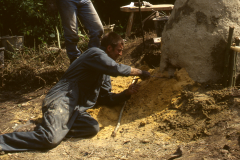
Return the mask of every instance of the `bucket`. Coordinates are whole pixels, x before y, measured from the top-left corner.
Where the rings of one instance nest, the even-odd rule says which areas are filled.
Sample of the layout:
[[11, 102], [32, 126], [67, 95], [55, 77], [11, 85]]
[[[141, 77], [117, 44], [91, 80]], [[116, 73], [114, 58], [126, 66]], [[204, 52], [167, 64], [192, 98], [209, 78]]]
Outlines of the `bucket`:
[[169, 17], [167, 16], [163, 16], [165, 17], [158, 17], [153, 19], [156, 32], [157, 36], [158, 37], [162, 37], [162, 33], [166, 22], [167, 22]]
[[112, 25], [107, 25], [103, 26], [104, 30], [104, 35], [108, 33], [113, 31], [115, 24], [110, 24]]
[[14, 52], [16, 50], [20, 49], [22, 46], [23, 48], [24, 38], [23, 36], [2, 36], [4, 37], [0, 37], [0, 40], [3, 47], [5, 47], [5, 50], [12, 52]]

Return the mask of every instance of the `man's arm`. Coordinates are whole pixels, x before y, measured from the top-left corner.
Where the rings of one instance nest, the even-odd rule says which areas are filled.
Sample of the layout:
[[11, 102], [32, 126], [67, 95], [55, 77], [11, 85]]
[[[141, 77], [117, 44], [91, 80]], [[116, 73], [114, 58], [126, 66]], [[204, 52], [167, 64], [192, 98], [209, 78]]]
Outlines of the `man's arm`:
[[96, 48], [92, 48], [88, 50], [87, 50], [84, 54], [88, 55], [82, 63], [84, 63], [88, 69], [93, 69], [94, 71], [98, 71], [103, 73], [104, 74], [116, 77], [117, 76], [138, 76], [143, 80], [147, 79], [150, 77], [150, 73], [146, 71], [143, 71], [139, 69], [133, 68], [127, 65], [117, 63], [112, 59], [102, 50]]
[[131, 71], [130, 76], [139, 76], [142, 80], [146, 80], [146, 79], [150, 78], [150, 73], [148, 71], [144, 71], [136, 68], [132, 68], [131, 66]]
[[107, 105], [109, 106], [116, 105], [127, 100], [131, 97], [132, 94], [136, 94], [139, 91], [140, 85], [136, 84], [133, 84], [128, 87], [129, 88], [120, 93], [116, 94], [111, 92], [111, 81], [110, 77], [105, 75], [106, 76], [104, 82], [101, 87], [100, 92], [98, 99], [98, 104]]
[[131, 71], [130, 76], [138, 76], [142, 74], [142, 70], [136, 68], [132, 68], [131, 66]]
[[111, 81], [110, 77], [105, 75], [106, 76], [104, 82], [101, 87], [99, 96], [97, 101], [98, 103], [98, 104], [111, 106], [116, 105], [127, 100], [131, 97], [128, 91], [126, 90], [123, 91], [123, 92], [116, 94], [117, 93], [112, 93], [111, 90]]

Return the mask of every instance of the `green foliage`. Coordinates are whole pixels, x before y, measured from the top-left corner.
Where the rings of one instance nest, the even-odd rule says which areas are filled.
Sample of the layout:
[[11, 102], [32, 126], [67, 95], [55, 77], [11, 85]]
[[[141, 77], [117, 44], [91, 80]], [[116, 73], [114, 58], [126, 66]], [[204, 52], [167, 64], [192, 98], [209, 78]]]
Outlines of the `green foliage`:
[[[11, 35], [9, 36], [15, 35], [24, 36], [25, 42], [25, 46], [32, 46], [44, 43], [49, 43], [57, 39], [56, 34], [56, 26], [59, 28], [61, 40], [63, 40], [63, 32], [61, 24], [60, 16], [52, 17], [47, 11], [47, 7], [46, 2], [50, 0], [0, 0], [0, 36]], [[129, 13], [123, 12], [120, 11], [120, 7], [126, 5], [130, 4], [131, 1], [127, 0], [92, 0], [93, 3], [99, 15], [102, 22], [106, 24], [115, 24], [114, 30], [118, 33], [123, 34], [126, 29]], [[165, 4], [163, 3], [173, 4], [176, 0], [151, 0], [150, 3], [153, 4]], [[136, 17], [134, 21], [138, 21]], [[138, 27], [137, 24], [133, 27]], [[135, 13], [137, 18], [138, 14]], [[80, 31], [82, 28], [80, 25]], [[84, 32], [83, 35], [87, 35]]]
[[[52, 34], [55, 34], [55, 27], [60, 25], [59, 17], [55, 18], [50, 16], [49, 15], [47, 11], [46, 4], [45, 0], [0, 0], [0, 36], [8, 35], [12, 36], [13, 35], [24, 35], [26, 40], [32, 41], [33, 38], [36, 39], [36, 43], [45, 43], [49, 41], [53, 40]], [[29, 44], [33, 44], [33, 42]]]
[[65, 71], [69, 66], [69, 60], [65, 50], [59, 50], [56, 48], [49, 48], [44, 45], [39, 45], [36, 49], [27, 47], [23, 47], [23, 48], [13, 53], [8, 52], [7, 54], [9, 54], [12, 56], [11, 59], [6, 59], [5, 63], [4, 76], [4, 84], [3, 88], [0, 85], [0, 89], [10, 89], [30, 91], [33, 91], [41, 87], [55, 83], [59, 80]]

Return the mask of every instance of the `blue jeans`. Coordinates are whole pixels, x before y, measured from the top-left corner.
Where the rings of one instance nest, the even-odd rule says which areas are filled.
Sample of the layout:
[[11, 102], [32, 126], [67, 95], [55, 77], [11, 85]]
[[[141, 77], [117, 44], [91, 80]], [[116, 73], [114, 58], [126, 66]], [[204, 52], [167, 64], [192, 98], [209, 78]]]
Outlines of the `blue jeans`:
[[79, 42], [78, 31], [77, 16], [78, 16], [81, 22], [89, 32], [89, 36], [90, 40], [89, 41], [88, 48], [95, 47], [99, 47], [100, 45], [100, 39], [103, 33], [103, 27], [100, 19], [91, 1], [90, 1], [86, 3], [81, 2], [81, 0], [57, 0], [57, 3], [60, 14], [61, 15], [62, 23], [64, 31], [65, 43], [67, 52], [69, 59], [74, 59], [80, 56], [81, 52], [78, 50], [77, 46], [78, 40]]

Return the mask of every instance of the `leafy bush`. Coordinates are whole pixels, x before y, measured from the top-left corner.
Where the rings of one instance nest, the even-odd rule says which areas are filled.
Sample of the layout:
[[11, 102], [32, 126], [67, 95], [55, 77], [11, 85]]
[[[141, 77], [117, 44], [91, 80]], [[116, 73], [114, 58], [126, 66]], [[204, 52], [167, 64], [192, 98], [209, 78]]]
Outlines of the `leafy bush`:
[[40, 87], [43, 87], [47, 85], [51, 85], [56, 82], [58, 82], [61, 77], [69, 65], [69, 60], [65, 50], [60, 50], [56, 48], [52, 47], [53, 48], [47, 48], [45, 44], [36, 49], [25, 47], [17, 51], [11, 59], [5, 61], [4, 78], [4, 85], [2, 89], [15, 90], [23, 90], [30, 91], [35, 90]]
[[[33, 39], [35, 39], [37, 44], [40, 43], [45, 43], [51, 41], [55, 38], [54, 36], [56, 31], [55, 30], [56, 26], [60, 27], [60, 18], [55, 18], [51, 16], [47, 13], [46, 4], [45, 0], [0, 0], [0, 36], [11, 35], [9, 36], [18, 35], [23, 35], [28, 44], [33, 45]], [[62, 33], [61, 29], [60, 31], [61, 35]]]

